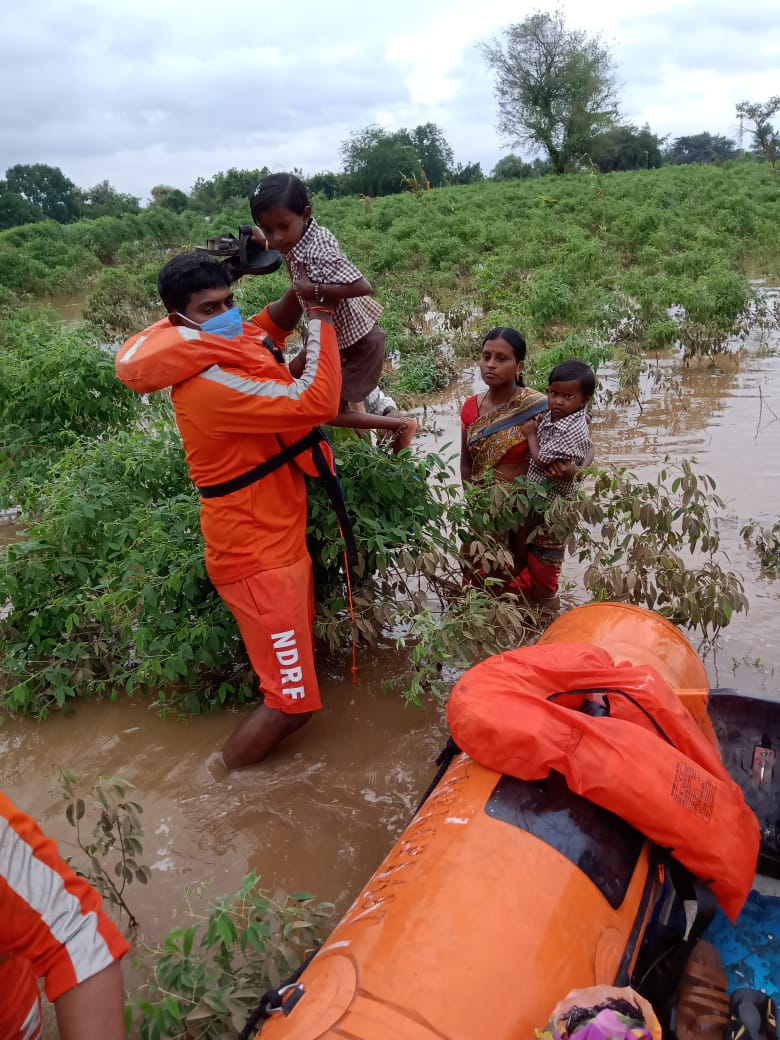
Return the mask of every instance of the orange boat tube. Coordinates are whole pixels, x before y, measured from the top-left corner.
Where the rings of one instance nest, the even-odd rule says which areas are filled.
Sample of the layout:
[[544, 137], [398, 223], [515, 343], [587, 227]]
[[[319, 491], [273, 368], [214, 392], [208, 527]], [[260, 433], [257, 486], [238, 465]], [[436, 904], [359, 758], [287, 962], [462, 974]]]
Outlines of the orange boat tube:
[[[460, 754], [330, 937], [300, 977], [304, 993], [289, 1015], [276, 1014], [262, 1027], [262, 1039], [311, 1040], [322, 1037], [422, 1040], [471, 1037], [489, 1040], [514, 1040], [533, 1036], [533, 1027], [544, 1023], [556, 1002], [572, 988], [627, 977], [641, 938], [656, 877], [650, 875], [647, 842], [616, 818], [583, 802], [589, 819], [571, 835], [572, 852], [588, 853], [588, 828], [600, 833], [601, 840], [589, 841], [595, 860], [611, 847], [613, 855], [595, 882], [563, 853], [520, 825], [534, 816], [543, 835], [550, 802], [545, 787], [505, 778]], [[573, 799], [562, 784], [554, 793], [555, 813], [566, 818]]]
[[[627, 985], [661, 885], [649, 840], [610, 810], [572, 792], [558, 771], [538, 779], [518, 779], [458, 752], [439, 782], [329, 938], [262, 1026], [260, 1040], [400, 1040], [525, 1040], [546, 1022], [553, 1007], [569, 990], [600, 984]], [[612, 640], [609, 652], [619, 661], [630, 661], [629, 649], [643, 666], [651, 661], [675, 689], [707, 693], [703, 667], [683, 636], [656, 615], [613, 604], [575, 610], [552, 624], [539, 643], [566, 642]], [[512, 655], [501, 655], [468, 671], [454, 689], [491, 663]]]

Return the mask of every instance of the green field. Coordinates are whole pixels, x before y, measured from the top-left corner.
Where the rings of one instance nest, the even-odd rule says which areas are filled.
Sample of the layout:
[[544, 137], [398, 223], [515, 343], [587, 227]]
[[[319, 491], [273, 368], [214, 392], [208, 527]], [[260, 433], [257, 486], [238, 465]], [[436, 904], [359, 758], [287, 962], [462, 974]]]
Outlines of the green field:
[[[43, 713], [73, 697], [155, 688], [162, 706], [193, 711], [252, 693], [235, 670], [238, 634], [204, 573], [196, 503], [165, 395], [145, 401], [118, 384], [105, 340], [120, 339], [161, 315], [155, 288], [156, 272], [168, 256], [248, 220], [246, 203], [207, 219], [190, 211], [180, 215], [153, 206], [135, 216], [30, 225], [0, 233], [0, 508], [20, 505], [23, 540], [0, 551], [4, 704], [9, 710]], [[544, 386], [550, 363], [562, 356], [617, 359], [619, 376], [630, 386], [648, 349], [675, 348], [687, 354], [714, 354], [746, 321], [756, 294], [751, 279], [780, 282], [780, 183], [769, 166], [749, 160], [720, 167], [681, 167], [608, 175], [588, 174], [448, 188], [373, 199], [315, 200], [315, 213], [372, 281], [384, 306], [389, 348], [402, 358], [391, 389], [408, 405], [449, 381], [457, 358], [476, 358], [482, 334], [494, 325], [513, 324], [529, 337], [531, 381]], [[345, 434], [335, 446], [364, 561], [354, 632], [370, 642], [399, 626], [416, 645], [410, 694], [417, 697], [443, 660], [461, 664], [530, 637], [535, 619], [495, 598], [461, 593], [458, 553], [464, 543], [492, 553], [491, 527], [512, 526], [530, 503], [523, 488], [512, 499], [464, 500], [444, 461], [435, 456], [389, 458]], [[714, 545], [707, 486], [685, 473], [673, 494], [605, 476], [598, 485], [597, 516], [586, 501], [574, 520], [600, 528], [605, 543], [591, 547], [613, 577], [648, 532], [657, 548], [655, 562], [641, 557], [643, 601], [680, 621], [717, 631], [742, 604], [740, 583], [704, 559], [685, 584], [675, 554], [679, 546]], [[318, 577], [320, 634], [341, 646], [353, 628], [346, 613], [335, 522], [319, 486], [311, 493], [310, 530]], [[288, 286], [284, 269], [269, 277], [243, 279], [237, 292], [245, 314], [258, 310]], [[65, 329], [45, 301], [67, 293], [85, 295], [85, 323]], [[594, 596], [620, 595], [620, 587], [591, 570]], [[441, 598], [435, 611], [419, 592], [420, 573]], [[664, 566], [677, 583], [664, 586]]]

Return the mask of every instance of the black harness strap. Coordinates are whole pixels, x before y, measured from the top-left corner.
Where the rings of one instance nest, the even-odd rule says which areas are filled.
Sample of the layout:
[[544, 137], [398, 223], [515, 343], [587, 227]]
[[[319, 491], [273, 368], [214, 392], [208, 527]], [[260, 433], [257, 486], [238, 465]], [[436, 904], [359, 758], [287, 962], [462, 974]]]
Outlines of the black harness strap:
[[284, 353], [277, 347], [269, 336], [264, 336], [262, 342], [265, 347], [279, 363], [284, 363]]
[[[347, 510], [342, 486], [338, 477], [329, 466], [319, 442], [314, 445], [312, 452], [312, 457], [320, 477], [324, 483], [339, 523], [341, 533], [344, 540], [348, 566], [352, 569], [356, 568], [359, 561], [352, 523]], [[323, 433], [321, 439], [326, 439]]]
[[205, 499], [223, 497], [252, 485], [293, 460], [296, 456], [312, 448], [312, 457], [319, 475], [324, 482], [338, 519], [345, 543], [348, 563], [352, 569], [358, 565], [358, 554], [351, 522], [338, 476], [332, 471], [322, 450], [321, 443], [328, 439], [321, 427], [313, 427], [310, 432], [290, 445], [286, 446], [266, 461], [231, 479], [218, 484], [197, 487], [200, 496]]
[[[590, 694], [594, 693], [605, 694], [613, 693], [622, 696], [643, 714], [653, 726], [659, 736], [671, 746], [674, 746], [672, 741], [660, 725], [647, 710], [639, 703], [637, 699], [625, 691], [617, 688], [574, 688], [574, 689], [557, 692], [549, 695], [545, 700], [550, 701], [555, 701], [563, 697], [575, 694]], [[595, 712], [586, 710], [585, 714], [609, 715], [609, 709], [605, 712]]]
[[302, 438], [285, 447], [266, 461], [231, 479], [217, 484], [198, 487], [199, 494], [205, 499], [223, 497], [249, 486], [290, 462], [298, 455], [310, 448], [314, 448], [325, 436], [318, 427], [314, 427], [311, 431]]

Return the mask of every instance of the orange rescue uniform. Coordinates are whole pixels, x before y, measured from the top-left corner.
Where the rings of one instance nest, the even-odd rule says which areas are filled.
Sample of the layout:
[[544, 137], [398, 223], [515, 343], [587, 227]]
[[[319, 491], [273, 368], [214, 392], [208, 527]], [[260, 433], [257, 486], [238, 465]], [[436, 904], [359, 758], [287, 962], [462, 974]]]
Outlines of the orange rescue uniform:
[[35, 821], [17, 808], [4, 794], [0, 793], [0, 1036], [5, 1040], [34, 1040], [40, 1035], [41, 1015], [38, 979], [44, 979], [46, 996], [53, 1002], [80, 983], [90, 978], [124, 956], [130, 946], [101, 909], [101, 898], [92, 886], [73, 872], [61, 858], [53, 841], [45, 836]]
[[[340, 359], [333, 327], [312, 317], [306, 344], [306, 366], [298, 380], [274, 357], [265, 340], [281, 350], [289, 333], [273, 324], [268, 308], [245, 324], [242, 336], [230, 340], [170, 322], [167, 317], [127, 341], [117, 353], [116, 372], [124, 383], [142, 394], [172, 386], [172, 399], [191, 477], [198, 488], [218, 485], [247, 473], [308, 433], [314, 425], [332, 419], [338, 412], [341, 389]], [[306, 491], [304, 473], [316, 474], [309, 451], [250, 485], [221, 497], [201, 498], [201, 526], [206, 544], [206, 565], [211, 580], [237, 620], [268, 706], [290, 713], [306, 712], [321, 707], [313, 660], [311, 625], [313, 607], [311, 565], [306, 546]]]

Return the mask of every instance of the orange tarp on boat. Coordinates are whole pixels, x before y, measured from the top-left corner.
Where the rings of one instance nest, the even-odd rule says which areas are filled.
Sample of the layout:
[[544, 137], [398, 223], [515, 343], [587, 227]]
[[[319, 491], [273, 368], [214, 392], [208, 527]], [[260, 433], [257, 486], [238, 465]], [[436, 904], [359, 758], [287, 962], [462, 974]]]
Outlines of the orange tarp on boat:
[[[734, 921], [750, 890], [756, 867], [760, 838], [758, 822], [713, 747], [671, 687], [653, 668], [616, 662], [605, 649], [586, 643], [549, 643], [502, 653], [471, 668], [456, 684], [446, 711], [452, 735], [463, 751], [488, 768], [528, 781], [545, 778], [552, 769], [564, 775], [571, 790], [619, 816], [664, 848], [695, 875], [710, 885], [727, 915]], [[596, 718], [579, 710], [594, 690], [608, 691], [610, 715]]]

